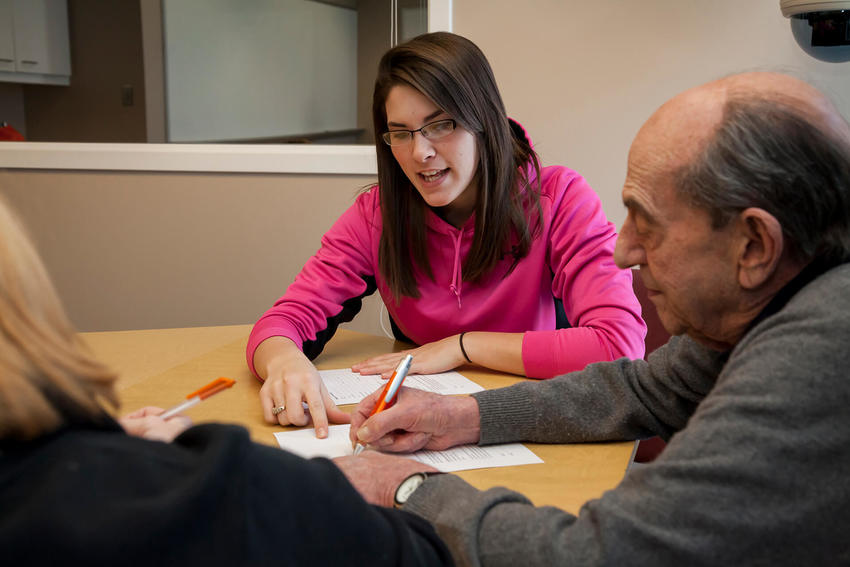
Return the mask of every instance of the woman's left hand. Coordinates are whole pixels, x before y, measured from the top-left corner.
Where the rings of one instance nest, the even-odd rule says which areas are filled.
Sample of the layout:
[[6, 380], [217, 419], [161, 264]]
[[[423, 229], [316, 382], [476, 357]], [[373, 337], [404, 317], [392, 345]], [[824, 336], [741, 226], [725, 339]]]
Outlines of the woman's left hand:
[[365, 375], [374, 374], [381, 374], [383, 378], [389, 378], [403, 358], [408, 354], [413, 355], [413, 360], [410, 370], [410, 374], [432, 374], [448, 371], [467, 363], [461, 352], [458, 335], [454, 335], [444, 339], [426, 344], [418, 348], [376, 356], [352, 365], [352, 371]]
[[192, 425], [192, 420], [188, 416], [178, 415], [165, 420], [158, 416], [166, 410], [148, 405], [119, 419], [119, 423], [129, 435], [141, 437], [151, 440], [170, 442], [176, 437]]

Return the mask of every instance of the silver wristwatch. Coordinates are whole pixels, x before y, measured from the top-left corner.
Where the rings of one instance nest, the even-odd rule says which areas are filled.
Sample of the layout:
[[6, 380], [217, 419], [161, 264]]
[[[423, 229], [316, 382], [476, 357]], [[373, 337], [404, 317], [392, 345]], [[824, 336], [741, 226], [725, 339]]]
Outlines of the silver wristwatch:
[[423, 472], [418, 472], [409, 476], [402, 481], [396, 490], [394, 497], [394, 506], [398, 508], [402, 507], [413, 493], [426, 479], [428, 475]]

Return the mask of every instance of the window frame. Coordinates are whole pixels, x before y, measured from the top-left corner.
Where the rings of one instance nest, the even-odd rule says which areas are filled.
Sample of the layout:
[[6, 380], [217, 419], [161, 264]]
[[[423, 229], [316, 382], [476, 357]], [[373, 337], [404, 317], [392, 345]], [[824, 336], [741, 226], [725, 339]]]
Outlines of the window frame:
[[[375, 148], [370, 145], [300, 145], [132, 143], [109, 144], [102, 143], [0, 142], [0, 168], [25, 169], [95, 170], [215, 172], [245, 172], [270, 173], [377, 175]], [[429, 0], [428, 31], [452, 31], [452, 0]]]

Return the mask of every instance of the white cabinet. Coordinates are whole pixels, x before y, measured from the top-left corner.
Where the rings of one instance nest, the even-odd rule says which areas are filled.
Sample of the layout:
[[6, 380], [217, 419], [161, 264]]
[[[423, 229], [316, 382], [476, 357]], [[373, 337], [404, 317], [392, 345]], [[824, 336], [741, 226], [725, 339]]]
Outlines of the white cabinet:
[[0, 71], [15, 71], [14, 27], [12, 16], [12, 0], [0, 0]]
[[70, 59], [67, 6], [66, 0], [0, 0], [0, 81], [11, 82], [69, 85], [71, 72]]

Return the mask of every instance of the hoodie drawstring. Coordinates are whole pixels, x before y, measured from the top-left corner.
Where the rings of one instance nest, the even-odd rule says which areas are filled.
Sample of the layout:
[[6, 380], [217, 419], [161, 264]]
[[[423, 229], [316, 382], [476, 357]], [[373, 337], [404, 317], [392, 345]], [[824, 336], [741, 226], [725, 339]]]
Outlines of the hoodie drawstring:
[[458, 309], [461, 310], [461, 296], [460, 296], [462, 284], [462, 275], [460, 259], [460, 250], [462, 238], [462, 231], [459, 231], [455, 242], [455, 250], [453, 270], [453, 278], [450, 287], [450, 291], [456, 295], [458, 303]]

